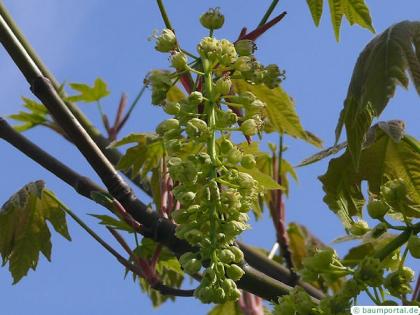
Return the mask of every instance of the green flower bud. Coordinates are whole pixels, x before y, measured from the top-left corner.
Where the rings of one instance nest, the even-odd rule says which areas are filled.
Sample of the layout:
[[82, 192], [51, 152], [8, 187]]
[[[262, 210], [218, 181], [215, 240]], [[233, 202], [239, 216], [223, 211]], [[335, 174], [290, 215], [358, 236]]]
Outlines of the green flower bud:
[[189, 95], [188, 100], [189, 103], [196, 106], [197, 105], [203, 102], [203, 97], [202, 93], [198, 91], [194, 91]]
[[242, 158], [241, 160], [241, 164], [244, 168], [251, 169], [255, 167], [256, 165], [256, 161], [253, 155], [251, 154], [245, 154]]
[[242, 157], [242, 153], [239, 149], [235, 148], [232, 148], [228, 153], [227, 158], [230, 163], [235, 164], [241, 161]]
[[211, 8], [200, 17], [200, 22], [202, 26], [208, 29], [213, 30], [219, 29], [223, 26], [224, 22], [224, 15], [220, 12], [220, 8]]
[[321, 272], [328, 269], [333, 262], [334, 258], [336, 258], [336, 254], [334, 250], [329, 248], [328, 249], [320, 250], [313, 256], [305, 257], [303, 260], [303, 264], [305, 268], [316, 271]]
[[218, 40], [214, 38], [210, 37], [204, 37], [200, 42], [197, 47], [197, 52], [198, 50], [199, 54], [212, 62], [217, 60], [218, 57], [221, 53], [221, 48]]
[[404, 267], [397, 271], [390, 273], [385, 279], [384, 284], [385, 288], [391, 293], [389, 294], [399, 297], [402, 295], [410, 293], [412, 289], [411, 288], [410, 283], [414, 278], [414, 271], [410, 268]]
[[350, 233], [358, 236], [363, 235], [369, 231], [369, 228], [367, 222], [363, 220], [359, 220], [358, 222], [353, 223], [351, 227], [350, 228]]
[[387, 227], [386, 223], [380, 222], [382, 223], [377, 224], [372, 230], [372, 236], [373, 238], [377, 238], [382, 235], [387, 231]]
[[233, 254], [229, 249], [222, 249], [218, 254], [218, 259], [219, 257], [220, 261], [226, 264], [230, 264], [230, 263], [234, 262], [235, 258], [234, 252]]
[[198, 244], [202, 238], [203, 236], [203, 235], [201, 231], [197, 229], [192, 229], [190, 230], [189, 230], [184, 233], [182, 238], [183, 238], [189, 242], [191, 244]]
[[196, 254], [191, 252], [187, 252], [180, 256], [179, 261], [182, 266], [183, 266], [190, 261], [194, 259], [196, 259]]
[[248, 56], [240, 56], [236, 61], [233, 67], [234, 67], [234, 69], [240, 72], [247, 72], [252, 70], [252, 58], [251, 58]]
[[239, 184], [241, 188], [248, 189], [253, 188], [256, 184], [256, 182], [251, 175], [247, 174], [248, 173], [239, 172], [238, 175], [238, 184]]
[[171, 66], [180, 71], [184, 70], [186, 67], [188, 62], [188, 58], [187, 57], [184, 53], [180, 52], [176, 52], [171, 55]]
[[246, 230], [248, 226], [245, 224], [241, 222], [235, 221], [230, 221], [225, 224], [223, 229], [227, 235], [231, 236], [235, 236], [242, 232]]
[[381, 285], [383, 281], [383, 276], [384, 270], [379, 259], [373, 257], [367, 256], [362, 261], [358, 267], [354, 275], [355, 279], [361, 282], [363, 282], [369, 286], [376, 287]]
[[367, 208], [369, 214], [372, 218], [377, 219], [383, 218], [388, 211], [389, 210], [389, 206], [384, 202], [381, 200], [373, 199], [368, 203]]
[[224, 137], [220, 144], [220, 150], [222, 154], [228, 154], [228, 152], [234, 148], [234, 147], [231, 141], [225, 138]]
[[239, 56], [249, 56], [253, 54], [256, 49], [256, 45], [255, 44], [252, 40], [246, 39], [242, 40], [240, 40], [235, 43], [235, 49]]
[[244, 255], [242, 251], [237, 247], [236, 246], [232, 246], [228, 249], [234, 254], [235, 258], [234, 262], [237, 263], [239, 263], [243, 261], [244, 259]]
[[221, 203], [223, 207], [221, 211], [225, 211], [230, 214], [234, 211], [238, 211], [241, 207], [241, 196], [239, 192], [235, 190], [223, 190], [221, 194]]
[[217, 303], [224, 303], [226, 300], [226, 294], [222, 287], [217, 287], [214, 292], [214, 302]]
[[203, 280], [205, 280], [208, 284], [212, 284], [215, 283], [217, 278], [216, 275], [215, 271], [211, 268], [207, 268], [204, 273], [203, 276]]
[[179, 121], [176, 119], [175, 119], [171, 118], [173, 119], [168, 119], [160, 123], [156, 128], [156, 133], [157, 133], [162, 136], [163, 135], [167, 132], [175, 129], [179, 129]]
[[216, 81], [214, 89], [215, 93], [219, 94], [220, 95], [225, 95], [229, 94], [232, 84], [232, 83], [229, 77], [227, 76], [223, 76]]
[[219, 62], [223, 65], [228, 66], [236, 62], [238, 57], [234, 46], [229, 40], [223, 39], [219, 41], [220, 45], [221, 51], [219, 56], [218, 57]]
[[194, 118], [188, 121], [185, 131], [190, 138], [200, 137], [204, 136], [208, 134], [208, 128], [206, 122], [198, 118]]
[[413, 235], [410, 238], [408, 241], [407, 246], [410, 253], [414, 258], [420, 259], [420, 238]]
[[201, 264], [200, 260], [196, 259], [192, 259], [189, 261], [183, 266], [186, 273], [187, 272], [189, 274], [196, 274], [201, 268]]
[[256, 100], [257, 100], [256, 96], [252, 93], [248, 91], [243, 91], [245, 92], [241, 92], [237, 95], [233, 97], [232, 98], [232, 102], [242, 104], [246, 107]]
[[241, 278], [244, 274], [245, 273], [242, 268], [235, 264], [231, 264], [233, 265], [229, 265], [226, 269], [226, 273], [229, 278], [235, 281], [237, 281], [241, 279]]
[[385, 200], [391, 207], [395, 207], [398, 208], [399, 204], [405, 200], [406, 198], [407, 193], [407, 189], [402, 179], [397, 179], [395, 180], [389, 181], [384, 184], [381, 188], [381, 194]]
[[166, 113], [170, 115], [175, 115], [179, 113], [180, 109], [180, 104], [177, 102], [166, 101], [164, 106], [163, 108]]
[[157, 51], [164, 52], [168, 52], [175, 49], [177, 45], [177, 43], [175, 35], [172, 30], [168, 29], [163, 29], [160, 35], [157, 37], [156, 42], [155, 48]]
[[247, 136], [252, 136], [257, 134], [258, 132], [258, 127], [256, 121], [253, 119], [246, 119], [241, 125], [241, 131]]
[[166, 97], [168, 91], [172, 85], [172, 81], [170, 77], [170, 73], [167, 71], [155, 70], [150, 72], [150, 73], [146, 79], [152, 87], [152, 105], [160, 105], [165, 101]]
[[180, 204], [186, 205], [190, 204], [195, 198], [196, 194], [193, 192], [185, 192], [187, 193], [183, 193], [179, 200], [182, 203]]

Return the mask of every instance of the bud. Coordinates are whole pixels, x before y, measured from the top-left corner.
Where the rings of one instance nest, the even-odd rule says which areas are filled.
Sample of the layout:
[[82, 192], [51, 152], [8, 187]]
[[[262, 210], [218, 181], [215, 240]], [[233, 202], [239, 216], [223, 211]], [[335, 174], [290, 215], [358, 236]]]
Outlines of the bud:
[[221, 52], [221, 48], [217, 39], [210, 37], [204, 37], [200, 42], [197, 47], [197, 51], [198, 51], [200, 55], [210, 60], [211, 62], [216, 61]]
[[251, 169], [255, 167], [256, 165], [256, 161], [253, 155], [251, 154], [245, 154], [242, 158], [241, 160], [241, 164], [244, 168]]
[[151, 71], [147, 78], [147, 82], [148, 81], [152, 88], [152, 104], [156, 105], [160, 105], [166, 98], [167, 93], [169, 89], [172, 85], [172, 82], [168, 71], [155, 70]]
[[238, 175], [238, 184], [239, 184], [241, 188], [249, 189], [254, 187], [256, 184], [256, 182], [251, 175], [247, 174], [248, 173], [239, 172]]
[[171, 63], [172, 67], [173, 67], [179, 71], [183, 70], [186, 68], [188, 60], [187, 56], [184, 53], [180, 52], [176, 52], [171, 55]]
[[179, 127], [179, 121], [176, 119], [171, 118], [173, 119], [168, 119], [160, 123], [156, 128], [156, 132], [161, 136], [165, 134], [166, 132], [180, 128]]
[[379, 259], [368, 256], [363, 259], [354, 275], [355, 279], [368, 285], [368, 286], [377, 287], [381, 285], [383, 281], [383, 276], [384, 270]]
[[229, 249], [224, 249], [222, 250], [221, 250], [218, 256], [218, 257], [222, 263], [229, 264], [233, 262], [234, 262], [235, 258], [234, 252], [233, 254]]
[[367, 222], [363, 220], [359, 220], [358, 222], [353, 223], [351, 227], [350, 228], [350, 233], [354, 235], [359, 236], [363, 235], [370, 230], [369, 229]]
[[232, 148], [228, 153], [227, 158], [230, 163], [235, 164], [241, 161], [242, 157], [242, 152], [236, 148]]
[[253, 119], [246, 119], [241, 125], [241, 131], [247, 136], [252, 136], [258, 133], [258, 127], [256, 121]]
[[228, 277], [234, 281], [237, 281], [241, 279], [245, 272], [239, 266], [235, 264], [231, 264], [233, 265], [229, 265], [226, 269], [226, 273]]
[[229, 40], [223, 39], [219, 41], [221, 50], [219, 57], [218, 55], [219, 62], [223, 65], [228, 66], [236, 62], [238, 57], [234, 46]]
[[195, 91], [188, 96], [188, 102], [191, 104], [196, 105], [200, 104], [203, 100], [203, 96], [201, 92]]
[[181, 203], [182, 204], [190, 204], [194, 199], [196, 195], [194, 192], [185, 192], [187, 193], [183, 193], [179, 199], [179, 200]]
[[408, 249], [411, 255], [415, 258], [420, 259], [420, 238], [413, 235], [412, 235], [409, 240], [407, 244]]
[[220, 144], [220, 150], [222, 154], [228, 154], [229, 151], [234, 148], [234, 147], [231, 141], [225, 138], [223, 138], [222, 142]]
[[185, 129], [187, 134], [190, 138], [201, 137], [204, 135], [207, 135], [208, 131], [208, 128], [206, 122], [198, 118], [194, 118], [189, 120]]
[[156, 42], [155, 48], [157, 51], [164, 52], [168, 52], [175, 49], [177, 44], [175, 35], [172, 30], [168, 29], [163, 29], [160, 35], [157, 37]]
[[385, 288], [389, 291], [391, 295], [399, 297], [402, 295], [408, 294], [412, 291], [410, 283], [414, 278], [414, 271], [407, 267], [401, 267], [403, 268], [389, 274], [385, 279], [384, 284]]
[[163, 108], [166, 113], [170, 115], [175, 115], [179, 113], [180, 109], [180, 104], [177, 102], [166, 101], [164, 106]]
[[251, 71], [252, 67], [252, 59], [248, 56], [240, 56], [237, 60], [234, 65], [234, 69], [241, 72], [246, 72]]
[[221, 13], [219, 8], [211, 8], [200, 17], [200, 22], [202, 25], [204, 27], [211, 30], [219, 29], [223, 26], [224, 22], [224, 17]]
[[368, 203], [367, 208], [369, 214], [372, 218], [377, 219], [383, 218], [388, 211], [389, 210], [389, 206], [384, 202], [382, 200], [378, 200], [374, 199]]
[[196, 255], [194, 253], [190, 252], [186, 252], [186, 253], [180, 256], [179, 261], [182, 266], [184, 266], [187, 262], [191, 261], [191, 260], [196, 258]]
[[251, 40], [247, 39], [242, 39], [244, 40], [240, 40], [235, 43], [235, 49], [239, 56], [249, 56], [253, 54], [256, 49], [256, 47], [255, 43]]
[[242, 251], [237, 247], [236, 246], [232, 246], [228, 249], [234, 254], [235, 258], [234, 262], [237, 263], [239, 263], [243, 261], [244, 259], [244, 255]]
[[197, 259], [192, 259], [186, 263], [183, 267], [184, 267], [184, 269], [187, 273], [192, 275], [197, 273], [201, 268], [201, 262]]
[[271, 89], [277, 87], [281, 82], [284, 77], [284, 71], [280, 71], [279, 67], [275, 64], [270, 64], [264, 68], [264, 72], [263, 83]]
[[232, 84], [232, 83], [229, 77], [227, 76], [223, 76], [216, 81], [214, 90], [217, 94], [221, 95], [225, 95], [229, 94]]
[[381, 188], [381, 194], [384, 198], [387, 203], [392, 207], [398, 207], [400, 203], [404, 201], [406, 199], [407, 189], [402, 179], [398, 179], [390, 181], [389, 181], [384, 184]]

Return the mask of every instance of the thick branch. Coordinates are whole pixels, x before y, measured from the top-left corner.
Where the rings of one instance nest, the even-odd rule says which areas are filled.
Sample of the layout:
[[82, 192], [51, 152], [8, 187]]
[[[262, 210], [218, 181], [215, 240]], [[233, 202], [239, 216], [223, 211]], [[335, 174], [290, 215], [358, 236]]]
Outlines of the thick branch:
[[[7, 10], [2, 1], [0, 1], [0, 12], [1, 42], [9, 52], [13, 51], [12, 57], [16, 64], [27, 79], [42, 75], [50, 81], [55, 90], [66, 98], [66, 94], [61, 88], [60, 84], [51, 72], [47, 68], [26, 39]], [[112, 164], [116, 165], [122, 156], [117, 149], [108, 149], [109, 142], [93, 125], [74, 103], [65, 101], [65, 104], [94, 141]], [[138, 186], [148, 194], [151, 194], [150, 184], [147, 178], [141, 178], [129, 170], [123, 173]], [[36, 73], [32, 72], [36, 68]]]

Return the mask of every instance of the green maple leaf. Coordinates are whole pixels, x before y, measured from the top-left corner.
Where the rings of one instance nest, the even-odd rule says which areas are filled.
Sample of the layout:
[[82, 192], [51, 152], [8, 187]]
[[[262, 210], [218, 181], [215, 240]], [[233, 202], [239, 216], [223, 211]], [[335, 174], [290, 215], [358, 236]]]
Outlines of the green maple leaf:
[[101, 79], [97, 78], [94, 82], [92, 87], [86, 84], [78, 83], [71, 83], [69, 84], [72, 89], [80, 93], [80, 94], [68, 97], [67, 100], [76, 102], [80, 101], [88, 103], [96, 102], [105, 97], [109, 95], [110, 93], [107, 88], [107, 84]]
[[35, 271], [39, 258], [40, 251], [48, 260], [51, 260], [51, 252], [52, 246], [50, 238], [51, 235], [47, 223], [48, 220], [57, 232], [67, 239], [71, 240], [67, 227], [65, 216], [64, 207], [55, 197], [52, 192], [48, 191], [41, 180], [26, 185], [9, 199], [1, 208], [0, 213], [0, 251], [3, 266], [9, 263], [9, 269], [13, 278], [13, 283], [17, 283], [26, 275], [31, 267]]

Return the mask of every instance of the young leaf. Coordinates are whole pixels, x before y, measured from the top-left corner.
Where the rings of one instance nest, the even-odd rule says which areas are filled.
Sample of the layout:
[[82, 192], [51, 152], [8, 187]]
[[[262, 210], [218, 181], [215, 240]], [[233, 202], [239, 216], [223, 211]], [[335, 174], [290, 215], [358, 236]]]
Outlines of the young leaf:
[[231, 301], [230, 301], [223, 304], [220, 304], [213, 307], [207, 314], [208, 315], [242, 315], [244, 314], [239, 306], [237, 302]]
[[107, 88], [107, 85], [102, 79], [98, 78], [95, 81], [93, 86], [91, 88], [89, 85], [80, 83], [71, 83], [69, 84], [72, 89], [80, 93], [80, 94], [68, 97], [67, 100], [74, 102], [82, 101], [87, 103], [96, 102], [105, 97], [109, 95], [110, 93]]
[[124, 170], [132, 168], [134, 174], [138, 174], [140, 171], [140, 176], [144, 177], [151, 170], [159, 166], [159, 162], [163, 155], [163, 149], [162, 140], [154, 134], [146, 133], [141, 133], [137, 134], [132, 134], [122, 139], [111, 144], [110, 147], [116, 147], [130, 143], [138, 143], [133, 147], [129, 148], [119, 162], [117, 168], [121, 170]]
[[342, 0], [328, 0], [330, 11], [331, 22], [334, 30], [336, 40], [339, 41], [339, 37], [341, 24], [343, 15], [344, 14]]
[[358, 24], [362, 27], [367, 29], [374, 33], [375, 31], [372, 24], [372, 20], [370, 15], [369, 10], [364, 1], [365, 0], [343, 0], [343, 5], [344, 13], [348, 20], [351, 25]]
[[317, 162], [325, 158], [335, 154], [347, 147], [347, 142], [343, 142], [343, 143], [338, 144], [321, 151], [301, 161], [296, 167], [300, 167], [309, 165]]
[[252, 92], [255, 96], [266, 104], [266, 109], [268, 118], [271, 123], [278, 132], [287, 134], [293, 137], [304, 140], [318, 147], [320, 146], [319, 139], [315, 141], [313, 135], [310, 136], [303, 128], [301, 124], [298, 116], [295, 110], [295, 106], [289, 95], [280, 87], [272, 89], [263, 84], [256, 85], [252, 85], [242, 80], [232, 80], [235, 88], [237, 92], [246, 91]]
[[319, 23], [322, 15], [323, 9], [323, 0], [307, 0], [307, 3], [311, 13], [313, 19], [316, 26], [319, 26]]
[[[400, 142], [396, 142], [378, 126], [375, 130], [375, 141], [361, 152], [360, 165], [359, 169], [356, 171], [351, 162], [351, 156], [348, 150], [341, 156], [330, 161], [327, 173], [319, 178], [323, 185], [323, 188], [326, 194], [324, 200], [332, 211], [338, 213], [340, 212], [349, 216], [361, 216], [361, 210], [364, 203], [364, 198], [361, 191], [362, 181], [367, 181], [369, 192], [373, 194], [378, 195], [380, 191], [380, 186], [388, 180], [399, 178], [403, 180], [407, 188], [409, 198], [415, 204], [420, 204], [420, 153], [418, 141], [409, 136], [404, 136]], [[407, 216], [420, 217], [420, 211], [416, 211], [415, 207], [407, 207], [404, 209], [398, 209]]]
[[14, 127], [17, 131], [22, 132], [41, 124], [48, 122], [48, 111], [44, 105], [28, 98], [22, 97], [22, 99], [24, 102], [23, 106], [29, 111], [27, 112], [23, 111], [19, 111], [19, 113], [10, 115], [9, 118], [18, 121], [23, 123]]
[[9, 263], [9, 269], [13, 278], [13, 283], [19, 282], [21, 278], [25, 276], [31, 267], [35, 271], [38, 261], [40, 251], [49, 261], [51, 258], [51, 251], [52, 245], [50, 239], [51, 235], [47, 223], [48, 220], [57, 232], [67, 239], [71, 240], [67, 227], [65, 216], [64, 207], [54, 196], [52, 192], [48, 191], [45, 187], [43, 181], [35, 181], [28, 184], [11, 197], [1, 208], [0, 213], [0, 253], [2, 257], [2, 265]]
[[104, 225], [111, 228], [119, 230], [126, 231], [130, 233], [134, 233], [135, 232], [133, 228], [128, 224], [124, 221], [118, 218], [113, 217], [106, 215], [88, 214], [100, 220], [100, 224]]
[[362, 144], [374, 117], [379, 116], [382, 112], [395, 92], [397, 84], [408, 87], [409, 77], [420, 95], [420, 56], [416, 47], [420, 47], [420, 22], [405, 21], [392, 26], [372, 40], [361, 53], [355, 66], [344, 105], [336, 129], [336, 142], [339, 138], [344, 124], [345, 126], [353, 164], [357, 167], [359, 161]]

